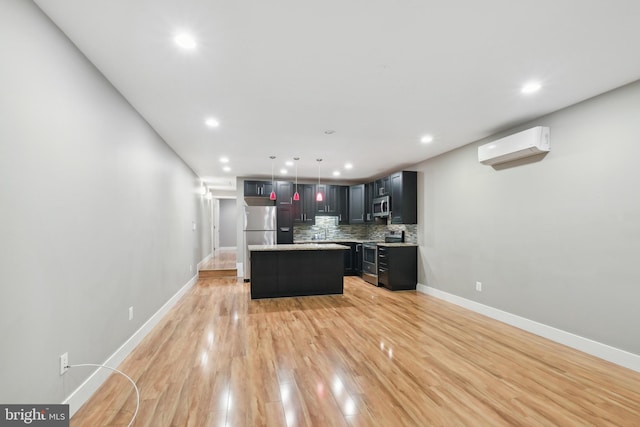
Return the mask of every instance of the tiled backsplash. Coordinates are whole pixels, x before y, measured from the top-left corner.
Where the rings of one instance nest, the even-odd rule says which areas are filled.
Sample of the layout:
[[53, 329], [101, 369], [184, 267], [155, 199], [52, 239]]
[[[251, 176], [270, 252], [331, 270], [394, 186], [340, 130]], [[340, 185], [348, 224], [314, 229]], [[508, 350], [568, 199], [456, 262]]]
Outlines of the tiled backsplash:
[[338, 225], [338, 217], [332, 216], [316, 216], [316, 225], [294, 225], [294, 241], [308, 240], [312, 240], [314, 235], [320, 235], [322, 239], [328, 240], [333, 239], [375, 240], [384, 240], [384, 234], [388, 231], [405, 231], [405, 242], [410, 243], [417, 243], [417, 225], [413, 224], [368, 224]]

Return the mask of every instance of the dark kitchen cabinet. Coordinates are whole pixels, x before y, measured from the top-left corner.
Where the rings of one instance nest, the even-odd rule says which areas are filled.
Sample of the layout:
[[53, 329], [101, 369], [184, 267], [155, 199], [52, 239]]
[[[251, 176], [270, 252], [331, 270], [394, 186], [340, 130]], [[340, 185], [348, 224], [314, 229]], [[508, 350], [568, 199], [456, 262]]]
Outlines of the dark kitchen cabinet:
[[340, 225], [349, 224], [349, 186], [338, 186], [337, 193], [338, 200], [337, 207], [337, 211]]
[[354, 185], [349, 187], [349, 224], [361, 224], [365, 222], [365, 184], [358, 185]]
[[417, 224], [417, 172], [411, 171], [401, 171], [390, 175], [391, 187], [391, 224]]
[[277, 244], [293, 244], [293, 209], [292, 205], [277, 205], [277, 230], [276, 234]]
[[[315, 196], [315, 185], [311, 184], [298, 184], [298, 192], [300, 197], [300, 201], [293, 201], [293, 215], [294, 223], [299, 224], [304, 224], [308, 223], [313, 224], [315, 221], [315, 211], [316, 207]], [[293, 190], [295, 194], [295, 184]]]
[[244, 197], [269, 197], [272, 190], [273, 186], [271, 181], [244, 181]]
[[374, 190], [375, 185], [374, 182], [364, 184], [364, 218], [365, 222], [374, 222], [373, 212], [373, 208]]
[[361, 243], [357, 243], [355, 247], [354, 259], [356, 274], [361, 277], [362, 277], [363, 267], [363, 244]]
[[391, 194], [390, 180], [390, 176], [380, 178], [374, 182], [374, 198]]
[[325, 184], [318, 184], [316, 187], [316, 192], [321, 192], [323, 195], [323, 200], [319, 202], [316, 202], [316, 215], [339, 216], [339, 224], [348, 224], [349, 222], [348, 194], [349, 187], [345, 186]]
[[251, 251], [251, 280], [250, 289], [251, 299], [311, 295], [340, 294], [344, 293], [344, 281], [342, 255], [339, 250], [310, 250], [294, 251], [286, 250], [282, 251]]
[[339, 245], [349, 246], [351, 250], [344, 250], [344, 275], [357, 275], [358, 271], [357, 270], [357, 257], [356, 253], [358, 244], [354, 242], [340, 242]]
[[387, 246], [378, 244], [378, 285], [391, 290], [415, 290], [417, 283], [417, 246]]
[[338, 215], [338, 203], [339, 199], [338, 194], [338, 186], [326, 184], [317, 184], [316, 187], [316, 192], [322, 193], [323, 199], [322, 201], [316, 201], [316, 214], [321, 215]]
[[292, 182], [284, 181], [276, 181], [276, 205], [291, 205], [293, 201], [293, 195], [294, 191]]

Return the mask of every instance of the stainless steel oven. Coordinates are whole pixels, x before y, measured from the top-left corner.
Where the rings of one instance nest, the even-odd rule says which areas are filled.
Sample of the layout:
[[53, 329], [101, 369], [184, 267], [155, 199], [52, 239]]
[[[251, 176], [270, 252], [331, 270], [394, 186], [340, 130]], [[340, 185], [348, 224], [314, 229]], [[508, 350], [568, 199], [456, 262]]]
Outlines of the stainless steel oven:
[[377, 243], [363, 243], [362, 247], [363, 249], [362, 277], [366, 281], [378, 287], [378, 263]]

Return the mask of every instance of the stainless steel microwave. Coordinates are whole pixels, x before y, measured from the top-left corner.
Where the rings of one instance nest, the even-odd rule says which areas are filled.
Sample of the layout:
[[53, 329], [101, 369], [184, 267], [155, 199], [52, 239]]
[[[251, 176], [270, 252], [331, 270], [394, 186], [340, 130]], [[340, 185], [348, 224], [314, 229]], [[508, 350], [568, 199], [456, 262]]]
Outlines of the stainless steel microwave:
[[390, 200], [389, 196], [383, 196], [374, 199], [372, 209], [374, 217], [388, 217], [390, 214]]

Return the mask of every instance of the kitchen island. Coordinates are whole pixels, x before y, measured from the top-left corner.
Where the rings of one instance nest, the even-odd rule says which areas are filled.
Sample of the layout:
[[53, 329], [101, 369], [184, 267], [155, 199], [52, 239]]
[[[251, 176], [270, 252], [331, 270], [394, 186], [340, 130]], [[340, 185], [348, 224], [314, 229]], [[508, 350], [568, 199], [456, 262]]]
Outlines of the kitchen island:
[[351, 249], [347, 246], [336, 244], [283, 244], [279, 245], [249, 245], [251, 269], [251, 299], [330, 294], [343, 294], [344, 258], [343, 251]]

